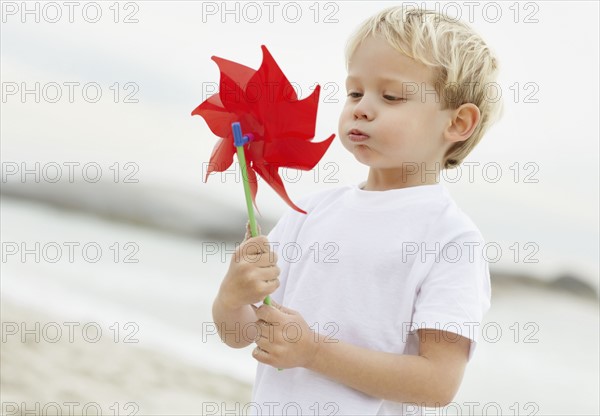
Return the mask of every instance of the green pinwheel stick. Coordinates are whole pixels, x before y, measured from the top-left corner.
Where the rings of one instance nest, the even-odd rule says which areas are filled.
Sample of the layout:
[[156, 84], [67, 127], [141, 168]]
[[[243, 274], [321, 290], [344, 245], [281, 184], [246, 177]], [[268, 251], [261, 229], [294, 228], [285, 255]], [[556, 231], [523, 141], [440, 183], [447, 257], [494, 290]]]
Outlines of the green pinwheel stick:
[[[258, 230], [254, 212], [249, 181], [249, 179], [243, 146], [254, 138], [252, 134], [242, 135], [241, 126], [239, 122], [232, 123], [232, 128], [234, 139], [234, 145], [235, 145], [242, 175], [245, 196], [250, 226], [251, 236], [254, 237], [258, 235]], [[264, 300], [264, 304], [271, 306], [271, 300], [268, 294]], [[278, 372], [284, 369], [278, 368]]]
[[[256, 221], [249, 182], [249, 178], [245, 156], [244, 149], [244, 145], [253, 139], [253, 134], [243, 135], [242, 133], [241, 126], [239, 122], [232, 123], [232, 128], [234, 139], [234, 145], [235, 145], [242, 175], [245, 197], [247, 208], [251, 234], [252, 238], [258, 236], [258, 229]], [[271, 305], [271, 300], [268, 294], [264, 300], [264, 304]]]

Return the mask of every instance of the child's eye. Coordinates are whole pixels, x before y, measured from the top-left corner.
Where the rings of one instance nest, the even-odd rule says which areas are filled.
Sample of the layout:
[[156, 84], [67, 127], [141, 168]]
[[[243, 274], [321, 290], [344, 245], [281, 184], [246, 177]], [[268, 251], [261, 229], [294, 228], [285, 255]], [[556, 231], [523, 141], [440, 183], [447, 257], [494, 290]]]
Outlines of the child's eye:
[[361, 93], [357, 92], [349, 92], [347, 95], [348, 97], [353, 98], [359, 98], [363, 95]]
[[404, 102], [408, 101], [405, 98], [388, 95], [384, 95], [383, 98], [389, 101], [397, 101]]

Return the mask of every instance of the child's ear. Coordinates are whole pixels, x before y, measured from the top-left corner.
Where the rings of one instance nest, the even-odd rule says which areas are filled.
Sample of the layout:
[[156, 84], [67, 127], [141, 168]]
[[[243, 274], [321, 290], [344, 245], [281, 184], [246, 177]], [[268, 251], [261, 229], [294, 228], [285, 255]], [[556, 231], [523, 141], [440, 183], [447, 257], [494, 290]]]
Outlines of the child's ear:
[[465, 103], [451, 113], [452, 117], [448, 126], [444, 132], [445, 139], [450, 142], [459, 142], [467, 140], [472, 134], [479, 122], [480, 118], [480, 110], [475, 104], [469, 103]]

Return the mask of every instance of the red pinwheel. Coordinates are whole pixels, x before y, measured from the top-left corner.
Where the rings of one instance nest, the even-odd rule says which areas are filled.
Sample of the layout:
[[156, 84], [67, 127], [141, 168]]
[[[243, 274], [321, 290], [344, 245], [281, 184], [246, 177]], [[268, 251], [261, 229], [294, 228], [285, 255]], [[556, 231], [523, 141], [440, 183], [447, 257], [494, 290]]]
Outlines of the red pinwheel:
[[[254, 205], [257, 191], [256, 173], [261, 177], [294, 209], [302, 213], [307, 213], [291, 202], [277, 169], [284, 167], [310, 171], [319, 162], [334, 138], [334, 134], [322, 142], [311, 142], [315, 132], [316, 116], [320, 90], [318, 85], [309, 97], [299, 100], [294, 89], [265, 46], [262, 45], [263, 59], [260, 68], [256, 71], [241, 64], [213, 56], [220, 70], [220, 90], [199, 105], [191, 114], [203, 117], [214, 134], [220, 137], [213, 150], [205, 180], [211, 172], [223, 172], [231, 166], [236, 148], [236, 144], [243, 147], [243, 151], [238, 151], [238, 158], [242, 166], [243, 158], [247, 160], [249, 169], [241, 166], [242, 174], [245, 168], [251, 196]], [[245, 140], [235, 144], [232, 126], [236, 122], [240, 124]], [[248, 202], [250, 212], [253, 205]]]

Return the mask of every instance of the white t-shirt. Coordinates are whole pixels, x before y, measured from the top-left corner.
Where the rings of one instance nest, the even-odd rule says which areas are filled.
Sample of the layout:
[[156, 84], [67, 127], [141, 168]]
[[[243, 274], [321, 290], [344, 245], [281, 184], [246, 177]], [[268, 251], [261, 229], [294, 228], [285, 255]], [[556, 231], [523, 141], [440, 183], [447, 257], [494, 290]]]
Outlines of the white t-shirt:
[[[366, 191], [354, 185], [314, 193], [297, 202], [308, 214], [288, 210], [269, 234], [268, 239], [277, 254], [281, 285], [271, 296], [275, 301], [300, 313], [312, 329], [331, 338], [373, 350], [393, 353], [418, 355], [417, 329], [433, 327], [472, 339], [469, 360], [473, 353], [483, 315], [489, 309], [491, 293], [488, 265], [483, 256], [484, 239], [475, 224], [459, 209], [442, 183], [383, 191]], [[370, 396], [304, 368], [278, 370], [270, 366], [258, 363], [252, 401], [247, 405], [248, 414], [338, 414], [382, 415], [421, 414], [413, 404], [393, 402]], [[294, 337], [296, 332], [290, 329], [289, 336]]]

